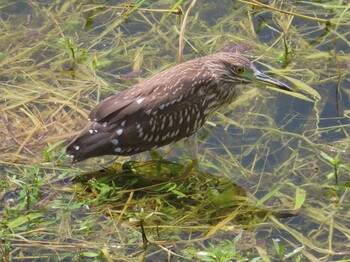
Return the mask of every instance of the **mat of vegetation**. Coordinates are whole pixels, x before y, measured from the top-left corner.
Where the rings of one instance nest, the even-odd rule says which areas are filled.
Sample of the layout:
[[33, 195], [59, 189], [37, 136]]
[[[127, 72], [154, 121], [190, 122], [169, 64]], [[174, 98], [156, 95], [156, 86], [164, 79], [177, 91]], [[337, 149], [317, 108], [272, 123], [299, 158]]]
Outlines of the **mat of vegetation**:
[[[295, 261], [348, 261], [350, 257], [350, 159], [349, 154], [350, 110], [350, 1], [259, 1], [251, 0], [229, 1], [122, 1], [0, 0], [0, 257], [2, 261]], [[243, 53], [252, 60], [258, 68], [293, 87], [296, 93], [288, 94], [263, 87], [251, 87], [233, 104], [216, 114], [200, 131], [199, 168], [194, 168], [181, 142], [133, 157], [104, 157], [92, 159], [73, 165], [65, 153], [65, 146], [86, 125], [89, 112], [102, 99], [178, 63], [221, 50]]]

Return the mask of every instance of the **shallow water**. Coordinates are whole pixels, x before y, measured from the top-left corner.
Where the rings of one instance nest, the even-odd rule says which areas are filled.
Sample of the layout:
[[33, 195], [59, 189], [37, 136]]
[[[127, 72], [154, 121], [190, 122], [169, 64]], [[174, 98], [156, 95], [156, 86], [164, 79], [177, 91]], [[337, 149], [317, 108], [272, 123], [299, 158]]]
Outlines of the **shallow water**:
[[[187, 166], [188, 158], [181, 145], [166, 147], [152, 154], [143, 153], [132, 163], [129, 158], [95, 158], [72, 167], [64, 152], [65, 145], [85, 124], [89, 111], [99, 100], [176, 64], [178, 42], [181, 19], [175, 15], [145, 11], [121, 15], [122, 9], [113, 9], [109, 6], [123, 7], [122, 1], [108, 1], [107, 6], [96, 9], [87, 3], [64, 1], [21, 1], [1, 2], [0, 51], [0, 119], [1, 131], [0, 146], [1, 248], [0, 257], [5, 261], [20, 259], [27, 261], [58, 260], [89, 260], [126, 261], [137, 260], [202, 261], [277, 260], [289, 255], [296, 261], [332, 261], [349, 259], [349, 189], [349, 69], [349, 3], [324, 1], [278, 2], [272, 7], [316, 18], [329, 19], [335, 24], [327, 27], [323, 22], [281, 14], [270, 9], [255, 8], [237, 1], [200, 1], [191, 12], [185, 34], [184, 60], [216, 52], [229, 42], [234, 45], [248, 44], [253, 47], [248, 55], [259, 69], [293, 86], [305, 98], [298, 98], [259, 86], [254, 97], [230, 106], [214, 116], [200, 132], [199, 172]], [[151, 5], [145, 4], [139, 8], [168, 9], [172, 4], [153, 0]], [[187, 2], [181, 5], [184, 10], [189, 6]], [[172, 162], [159, 161], [160, 156]]]

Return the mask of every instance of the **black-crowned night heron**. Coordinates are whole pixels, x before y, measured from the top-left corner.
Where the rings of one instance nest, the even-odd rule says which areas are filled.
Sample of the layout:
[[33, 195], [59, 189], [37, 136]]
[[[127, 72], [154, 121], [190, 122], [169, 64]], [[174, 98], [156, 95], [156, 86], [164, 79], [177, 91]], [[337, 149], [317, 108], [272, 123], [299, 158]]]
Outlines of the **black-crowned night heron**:
[[292, 91], [290, 87], [285, 84], [258, 71], [248, 59], [239, 54], [224, 52], [220, 52], [180, 64], [155, 75], [129, 89], [122, 91], [103, 100], [93, 109], [89, 116], [90, 126], [86, 129], [67, 146], [67, 154], [72, 157], [74, 162], [81, 161], [91, 157], [106, 155], [131, 155], [163, 146], [193, 135], [203, 126], [205, 122], [217, 109], [234, 101], [244, 90], [248, 84], [259, 82], [285, 90]]

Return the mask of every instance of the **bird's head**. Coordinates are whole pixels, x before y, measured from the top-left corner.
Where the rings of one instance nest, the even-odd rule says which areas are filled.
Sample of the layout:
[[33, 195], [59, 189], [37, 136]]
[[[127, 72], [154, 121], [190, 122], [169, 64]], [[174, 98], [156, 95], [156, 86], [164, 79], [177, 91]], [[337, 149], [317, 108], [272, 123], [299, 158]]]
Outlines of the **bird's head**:
[[222, 82], [231, 84], [236, 85], [242, 85], [252, 83], [259, 83], [274, 87], [280, 89], [288, 91], [294, 91], [290, 87], [282, 82], [263, 73], [258, 70], [248, 59], [243, 56], [239, 54], [233, 53], [228, 53], [222, 52], [214, 55], [207, 64], [210, 69], [217, 78]]

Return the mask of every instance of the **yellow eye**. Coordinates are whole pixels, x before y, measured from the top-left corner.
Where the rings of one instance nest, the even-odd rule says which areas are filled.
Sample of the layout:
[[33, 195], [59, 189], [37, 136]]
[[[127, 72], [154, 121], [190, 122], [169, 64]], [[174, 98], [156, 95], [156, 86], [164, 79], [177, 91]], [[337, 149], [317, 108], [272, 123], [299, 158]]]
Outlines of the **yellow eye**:
[[244, 73], [245, 69], [243, 67], [239, 66], [235, 67], [234, 66], [234, 70], [236, 74], [240, 74]]

